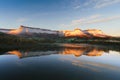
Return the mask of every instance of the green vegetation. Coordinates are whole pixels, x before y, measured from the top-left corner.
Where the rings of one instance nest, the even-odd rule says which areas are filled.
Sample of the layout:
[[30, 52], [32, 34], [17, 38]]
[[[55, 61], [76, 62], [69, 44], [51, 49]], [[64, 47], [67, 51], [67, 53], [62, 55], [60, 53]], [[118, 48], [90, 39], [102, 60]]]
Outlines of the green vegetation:
[[27, 38], [19, 36], [12, 35], [1, 33], [0, 34], [0, 43], [2, 46], [7, 45], [13, 45], [11, 46], [16, 45], [18, 46], [23, 45], [34, 45], [35, 43], [35, 45], [39, 43], [53, 43], [54, 41], [55, 40], [41, 38]]
[[30, 39], [25, 38], [17, 36], [5, 34], [4, 33], [0, 33], [0, 44], [4, 44], [11, 45], [17, 44], [17, 45], [25, 43], [23, 44], [34, 43], [35, 43], [35, 41]]
[[34, 51], [39, 50], [58, 50], [63, 48], [65, 47], [58, 45], [62, 43], [64, 44], [65, 43], [78, 43], [76, 44], [82, 43], [95, 45], [99, 46], [99, 48], [104, 50], [107, 51], [109, 50], [118, 51], [120, 52], [120, 38], [118, 37], [102, 38], [96, 38], [98, 37], [94, 38], [69, 38], [61, 37], [53, 39], [54, 38], [50, 39], [34, 37], [35, 38], [22, 37], [13, 35], [3, 34], [5, 33], [0, 33], [0, 51], [3, 52], [11, 50], [34, 50], [32, 51], [36, 50]]
[[35, 46], [41, 44], [45, 43], [44, 44], [50, 43], [54, 44], [52, 43], [82, 43], [93, 44], [106, 45], [119, 46], [120, 44], [120, 37], [116, 37], [102, 38], [97, 37], [91, 38], [67, 38], [63, 37], [55, 38], [49, 38], [51, 39], [47, 38], [48, 39], [44, 38], [33, 37], [31, 38], [18, 36], [6, 34], [4, 33], [0, 33], [0, 45], [3, 47], [7, 46], [9, 47], [16, 46], [14, 47], [18, 46], [16, 47], [21, 46], [25, 45], [23, 46], [27, 47], [25, 46]]
[[60, 38], [59, 40], [55, 40], [62, 43], [81, 43], [94, 44], [98, 44], [111, 45], [120, 45], [120, 38], [119, 37], [115, 37], [105, 38], [93, 37], [95, 38]]

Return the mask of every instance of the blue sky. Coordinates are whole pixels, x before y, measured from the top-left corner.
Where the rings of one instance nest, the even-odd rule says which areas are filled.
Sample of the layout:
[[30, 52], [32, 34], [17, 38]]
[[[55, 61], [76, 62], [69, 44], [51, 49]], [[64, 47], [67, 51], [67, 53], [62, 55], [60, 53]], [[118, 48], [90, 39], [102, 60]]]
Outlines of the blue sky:
[[71, 30], [75, 28], [88, 29], [100, 29], [104, 32], [108, 34], [113, 35], [120, 36], [120, 0], [0, 0], [0, 28], [17, 28], [21, 25], [43, 28], [55, 30]]

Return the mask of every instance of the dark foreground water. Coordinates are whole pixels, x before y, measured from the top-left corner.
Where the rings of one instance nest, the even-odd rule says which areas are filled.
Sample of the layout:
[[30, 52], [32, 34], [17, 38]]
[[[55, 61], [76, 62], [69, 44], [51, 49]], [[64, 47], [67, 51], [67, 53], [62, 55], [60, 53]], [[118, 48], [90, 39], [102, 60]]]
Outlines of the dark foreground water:
[[50, 49], [44, 50], [28, 50], [30, 49], [22, 50], [12, 50], [8, 51], [0, 52], [0, 80], [120, 80], [120, 52], [115, 50], [116, 51], [112, 50], [101, 47], [89, 45], [73, 44], [64, 44], [64, 47], [59, 49], [49, 50]]

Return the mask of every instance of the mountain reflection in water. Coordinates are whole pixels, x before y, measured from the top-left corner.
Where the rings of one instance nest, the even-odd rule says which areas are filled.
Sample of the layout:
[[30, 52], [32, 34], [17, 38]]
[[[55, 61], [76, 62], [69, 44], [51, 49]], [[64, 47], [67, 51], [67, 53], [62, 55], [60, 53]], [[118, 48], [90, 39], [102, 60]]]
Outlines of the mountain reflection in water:
[[8, 54], [12, 54], [18, 56], [20, 58], [32, 57], [37, 56], [42, 56], [54, 54], [58, 54], [69, 55], [74, 55], [75, 57], [79, 57], [83, 55], [90, 56], [100, 56], [105, 52], [107, 52], [105, 50], [91, 46], [85, 45], [79, 45], [67, 44], [62, 45], [64, 46], [64, 47], [58, 50], [49, 50], [49, 49], [45, 51], [40, 51], [42, 50], [38, 51], [33, 51], [29, 50], [25, 51], [17, 50], [12, 50], [7, 52]]
[[[95, 45], [79, 44], [59, 44], [60, 47], [52, 46], [45, 46], [47, 47], [42, 46], [29, 48], [27, 47], [23, 49], [15, 49], [1, 50], [0, 61], [0, 80], [120, 80], [120, 75], [119, 77], [120, 71], [120, 65], [119, 60], [120, 62], [120, 56], [119, 51], [120, 51], [119, 47], [117, 48], [116, 48], [109, 46], [99, 46]], [[16, 57], [17, 55], [18, 57], [18, 58]]]

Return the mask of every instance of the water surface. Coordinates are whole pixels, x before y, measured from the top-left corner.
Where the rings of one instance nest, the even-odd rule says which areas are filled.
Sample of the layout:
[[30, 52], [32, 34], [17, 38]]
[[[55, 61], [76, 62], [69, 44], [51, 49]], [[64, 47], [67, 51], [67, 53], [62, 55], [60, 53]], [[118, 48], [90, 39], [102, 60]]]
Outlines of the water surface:
[[102, 46], [91, 45], [79, 44], [62, 44], [62, 48], [58, 49], [36, 50], [32, 50], [28, 49], [24, 50], [15, 49], [3, 51], [0, 52], [0, 80], [120, 80], [120, 75], [119, 77], [120, 71], [120, 53], [118, 49], [116, 50], [109, 49]]

